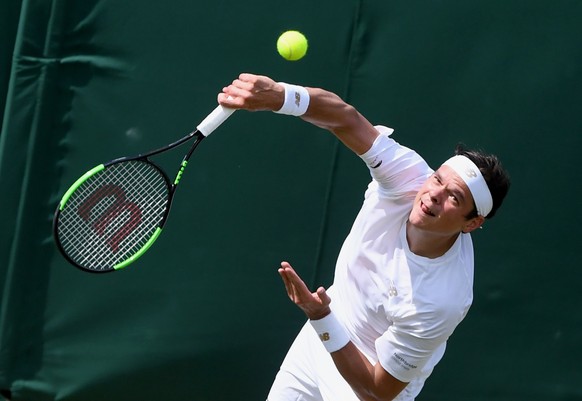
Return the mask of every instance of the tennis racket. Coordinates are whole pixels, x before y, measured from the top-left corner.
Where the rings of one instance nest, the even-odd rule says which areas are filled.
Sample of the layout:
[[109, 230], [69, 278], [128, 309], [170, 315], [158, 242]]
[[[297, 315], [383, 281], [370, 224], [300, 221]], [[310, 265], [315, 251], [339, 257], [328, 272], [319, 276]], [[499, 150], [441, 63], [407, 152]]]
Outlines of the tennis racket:
[[[147, 251], [160, 235], [167, 220], [175, 192], [190, 158], [201, 141], [209, 135], [233, 113], [234, 109], [225, 108], [220, 105], [198, 125], [195, 131], [164, 147], [137, 156], [119, 158], [97, 166], [82, 175], [65, 193], [57, 207], [53, 221], [53, 233], [58, 249], [71, 264], [85, 271], [99, 273], [119, 270], [134, 262]], [[192, 139], [193, 143], [180, 164], [174, 180], [170, 181], [167, 174], [148, 158], [178, 147]]]

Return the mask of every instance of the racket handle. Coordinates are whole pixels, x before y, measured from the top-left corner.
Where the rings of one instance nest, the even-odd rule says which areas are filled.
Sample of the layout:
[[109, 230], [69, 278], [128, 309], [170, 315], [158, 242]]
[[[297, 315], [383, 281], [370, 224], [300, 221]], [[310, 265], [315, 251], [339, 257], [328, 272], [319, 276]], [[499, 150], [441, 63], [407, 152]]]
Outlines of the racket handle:
[[197, 126], [197, 130], [203, 134], [206, 138], [208, 136], [226, 120], [236, 109], [227, 108], [219, 105]]

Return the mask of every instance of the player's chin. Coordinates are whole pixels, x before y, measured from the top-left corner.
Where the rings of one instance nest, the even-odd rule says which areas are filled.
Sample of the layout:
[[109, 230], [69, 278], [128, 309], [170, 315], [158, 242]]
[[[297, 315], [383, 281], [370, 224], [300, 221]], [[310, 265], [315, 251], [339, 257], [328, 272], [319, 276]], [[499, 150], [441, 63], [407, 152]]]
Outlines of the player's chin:
[[420, 204], [417, 204], [410, 213], [409, 218], [409, 223], [414, 226], [421, 227], [425, 226], [431, 223], [436, 217], [426, 213], [421, 209]]
[[422, 217], [419, 215], [418, 210], [417, 211], [416, 208], [412, 210], [408, 218], [408, 221], [411, 225], [416, 226], [417, 226], [422, 223]]

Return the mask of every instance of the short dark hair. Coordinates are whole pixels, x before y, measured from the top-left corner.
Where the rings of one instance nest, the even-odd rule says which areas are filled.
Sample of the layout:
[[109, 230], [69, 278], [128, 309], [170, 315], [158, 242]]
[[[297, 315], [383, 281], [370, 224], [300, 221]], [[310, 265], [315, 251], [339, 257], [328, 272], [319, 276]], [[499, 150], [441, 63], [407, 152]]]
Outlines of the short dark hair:
[[[486, 219], [492, 218], [501, 205], [509, 190], [511, 184], [509, 176], [496, 155], [486, 153], [480, 150], [476, 150], [468, 149], [465, 145], [460, 143], [455, 148], [455, 155], [461, 155], [470, 159], [479, 169], [484, 178], [491, 193], [493, 201], [493, 205], [492, 209], [486, 217]], [[478, 216], [476, 209], [466, 218], [472, 218]]]

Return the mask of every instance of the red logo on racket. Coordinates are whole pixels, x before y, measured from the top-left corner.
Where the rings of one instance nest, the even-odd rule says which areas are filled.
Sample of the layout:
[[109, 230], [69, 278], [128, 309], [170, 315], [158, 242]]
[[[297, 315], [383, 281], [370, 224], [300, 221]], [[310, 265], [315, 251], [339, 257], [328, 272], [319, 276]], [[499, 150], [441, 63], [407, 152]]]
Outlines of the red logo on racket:
[[117, 253], [121, 242], [135, 230], [142, 220], [142, 213], [138, 205], [126, 199], [126, 195], [122, 188], [116, 185], [110, 184], [106, 184], [94, 191], [78, 208], [78, 213], [83, 220], [89, 222], [94, 207], [103, 199], [107, 197], [115, 197], [114, 201], [92, 224], [93, 228], [99, 236], [103, 236], [107, 228], [122, 212], [129, 212], [129, 219], [112, 235], [106, 240], [113, 253]]

